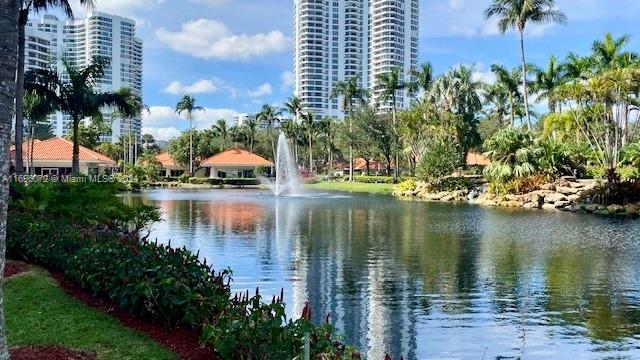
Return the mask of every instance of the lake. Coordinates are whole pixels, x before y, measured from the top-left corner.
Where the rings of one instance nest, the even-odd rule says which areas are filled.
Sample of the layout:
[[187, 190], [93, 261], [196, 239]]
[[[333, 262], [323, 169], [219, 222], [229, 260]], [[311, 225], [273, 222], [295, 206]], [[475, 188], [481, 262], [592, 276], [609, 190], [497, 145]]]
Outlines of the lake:
[[346, 341], [355, 345], [370, 359], [382, 359], [385, 352], [408, 359], [561, 359], [640, 358], [640, 220], [610, 219], [580, 214], [485, 208], [469, 205], [455, 205], [405, 201], [383, 196], [319, 193], [303, 198], [275, 198], [269, 193], [255, 190], [170, 190], [162, 189], [125, 196], [125, 201], [142, 201], [160, 207], [164, 221], [153, 226], [152, 237], [176, 247], [184, 246], [216, 265], [217, 270], [228, 267], [233, 270], [233, 291], [259, 288], [267, 298], [283, 289], [290, 316], [299, 316], [305, 303], [310, 302], [314, 322], [324, 321], [326, 314]]

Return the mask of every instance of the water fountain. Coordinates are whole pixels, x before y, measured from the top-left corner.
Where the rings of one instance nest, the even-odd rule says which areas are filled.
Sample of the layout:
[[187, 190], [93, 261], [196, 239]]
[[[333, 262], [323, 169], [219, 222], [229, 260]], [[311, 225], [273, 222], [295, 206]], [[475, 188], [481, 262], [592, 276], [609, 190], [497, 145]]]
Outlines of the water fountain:
[[263, 178], [261, 180], [274, 195], [279, 196], [287, 195], [292, 196], [300, 195], [301, 191], [300, 180], [298, 174], [297, 165], [291, 153], [287, 139], [285, 135], [281, 133], [278, 140], [275, 164], [275, 169], [276, 173], [275, 180]]

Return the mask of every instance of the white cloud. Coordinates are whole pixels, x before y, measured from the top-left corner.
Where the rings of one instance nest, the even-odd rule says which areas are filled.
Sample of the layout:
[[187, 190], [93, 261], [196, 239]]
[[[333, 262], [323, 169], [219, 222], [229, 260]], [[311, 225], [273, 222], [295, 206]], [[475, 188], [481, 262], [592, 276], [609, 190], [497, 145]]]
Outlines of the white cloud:
[[[149, 12], [160, 5], [164, 4], [167, 0], [134, 0], [136, 1], [128, 0], [95, 0], [95, 10], [122, 16], [134, 17], [134, 14], [141, 14]], [[82, 6], [78, 0], [74, 0], [70, 3], [73, 9], [75, 17], [80, 18], [86, 15], [88, 11], [86, 7]], [[136, 18], [137, 22], [142, 22], [142, 21]]]
[[481, 62], [474, 65], [474, 71], [472, 74], [472, 79], [475, 81], [480, 81], [484, 83], [490, 84], [494, 84], [496, 81], [496, 75], [491, 71], [490, 67], [485, 66], [484, 63]]
[[[144, 112], [142, 122], [143, 125], [142, 132], [152, 134], [157, 140], [169, 140], [178, 136], [183, 130], [188, 128], [188, 122], [182, 117], [175, 113], [173, 108], [166, 106], [151, 106], [148, 112]], [[199, 111], [194, 113], [193, 126], [200, 130], [209, 128], [220, 119], [224, 119], [229, 123], [237, 113], [235, 110], [227, 109], [223, 109], [205, 108], [205, 111]]]
[[150, 134], [157, 140], [168, 141], [180, 135], [181, 131], [173, 127], [164, 128], [148, 127], [142, 127], [142, 134]]
[[199, 80], [190, 85], [184, 85], [178, 81], [174, 81], [169, 84], [164, 90], [164, 92], [175, 95], [190, 94], [197, 94], [210, 93], [214, 92], [218, 90], [218, 88], [214, 82], [210, 80], [206, 80], [202, 79], [204, 80]]
[[264, 83], [255, 89], [248, 92], [248, 96], [254, 98], [256, 98], [264, 96], [271, 95], [273, 91], [271, 84], [267, 83]]
[[225, 60], [240, 60], [247, 61], [254, 57], [263, 56], [273, 53], [282, 52], [288, 49], [290, 40], [280, 31], [272, 31], [268, 33], [246, 34], [235, 34], [228, 29], [226, 25], [218, 21], [205, 19], [199, 19], [183, 23], [179, 31], [173, 32], [164, 28], [157, 29], [156, 35], [159, 40], [174, 50], [179, 52], [188, 54], [199, 58]]
[[281, 89], [284, 90], [288, 89], [292, 87], [293, 87], [295, 80], [293, 72], [292, 72], [288, 70], [284, 72], [283, 72], [280, 77], [281, 83]]

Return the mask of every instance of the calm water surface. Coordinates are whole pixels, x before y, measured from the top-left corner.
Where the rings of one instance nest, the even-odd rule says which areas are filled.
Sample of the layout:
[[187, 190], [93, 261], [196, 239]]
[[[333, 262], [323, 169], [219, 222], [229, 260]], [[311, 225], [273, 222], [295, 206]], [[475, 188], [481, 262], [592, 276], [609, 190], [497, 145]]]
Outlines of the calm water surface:
[[233, 291], [252, 289], [259, 285], [263, 293], [276, 294], [283, 288], [290, 315], [299, 315], [306, 301], [311, 303], [314, 321], [322, 321], [327, 313], [346, 340], [362, 349], [369, 359], [380, 359], [387, 352], [410, 359], [640, 359], [640, 221], [607, 219], [571, 214], [557, 214], [399, 201], [390, 197], [325, 193], [309, 198], [277, 198], [260, 191], [204, 191], [154, 190], [127, 197], [127, 201], [143, 201], [161, 208], [164, 221], [154, 226], [152, 236], [176, 246], [185, 246], [216, 264], [217, 268], [231, 267], [234, 272]]

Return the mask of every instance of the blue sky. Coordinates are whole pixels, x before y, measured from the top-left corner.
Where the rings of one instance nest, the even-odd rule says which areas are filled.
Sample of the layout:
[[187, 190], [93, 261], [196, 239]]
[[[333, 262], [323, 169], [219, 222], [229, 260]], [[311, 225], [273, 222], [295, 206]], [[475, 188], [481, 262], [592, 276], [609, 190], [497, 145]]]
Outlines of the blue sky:
[[[144, 102], [151, 107], [151, 113], [144, 116], [143, 130], [165, 140], [177, 134], [188, 125], [173, 113], [172, 109], [183, 93], [191, 93], [207, 111], [197, 116], [196, 126], [204, 129], [221, 117], [229, 119], [237, 112], [254, 112], [265, 103], [281, 104], [291, 93], [290, 73], [292, 62], [292, 0], [97, 0], [97, 10], [135, 18], [138, 23], [138, 34], [144, 41]], [[475, 64], [478, 78], [492, 80], [488, 68], [493, 62], [514, 65], [519, 61], [518, 41], [514, 34], [499, 35], [494, 23], [483, 20], [483, 11], [491, 0], [421, 0], [420, 61], [431, 61], [438, 73], [458, 64]], [[640, 0], [557, 0], [557, 6], [570, 17], [567, 25], [533, 26], [527, 36], [528, 61], [543, 65], [552, 53], [562, 58], [570, 51], [586, 53], [593, 41], [609, 31], [615, 35], [628, 34], [632, 36], [629, 49], [640, 52], [639, 28]], [[84, 11], [77, 4], [78, 15]]]

